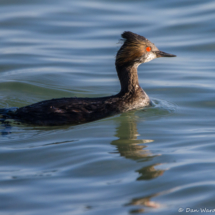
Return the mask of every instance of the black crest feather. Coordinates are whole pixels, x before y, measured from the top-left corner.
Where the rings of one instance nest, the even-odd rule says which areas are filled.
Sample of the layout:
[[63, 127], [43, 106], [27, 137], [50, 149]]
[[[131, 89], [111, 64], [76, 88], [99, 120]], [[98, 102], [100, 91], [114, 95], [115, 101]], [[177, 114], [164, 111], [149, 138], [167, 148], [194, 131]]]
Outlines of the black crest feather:
[[129, 41], [138, 40], [147, 40], [145, 37], [141, 36], [130, 31], [125, 31], [121, 34], [122, 38], [123, 38]]

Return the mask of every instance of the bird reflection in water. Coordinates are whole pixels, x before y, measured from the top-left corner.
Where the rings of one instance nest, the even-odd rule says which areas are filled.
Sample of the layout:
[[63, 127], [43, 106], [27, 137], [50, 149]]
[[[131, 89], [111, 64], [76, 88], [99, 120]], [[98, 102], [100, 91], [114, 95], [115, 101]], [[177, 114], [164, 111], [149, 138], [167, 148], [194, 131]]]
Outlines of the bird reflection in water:
[[[115, 136], [119, 138], [111, 142], [111, 144], [116, 146], [117, 150], [115, 153], [119, 153], [122, 157], [145, 163], [143, 168], [136, 170], [139, 174], [138, 178], [136, 180], [140, 181], [141, 180], [151, 180], [156, 178], [162, 175], [165, 170], [156, 169], [156, 166], [160, 165], [159, 163], [151, 164], [152, 159], [160, 155], [153, 155], [147, 148], [147, 144], [154, 141], [150, 139], [138, 139], [139, 133], [138, 135], [137, 124], [138, 118], [133, 111], [122, 115], [124, 117], [120, 117], [119, 125], [116, 131]], [[140, 208], [136, 209], [130, 211], [130, 213], [141, 213], [145, 211], [144, 207], [151, 208], [160, 208], [160, 204], [150, 200], [151, 198], [160, 195], [158, 194], [152, 194], [152, 195], [140, 197], [141, 198], [134, 198], [124, 206], [140, 206]], [[149, 160], [151, 165], [145, 166], [145, 165]]]
[[130, 203], [126, 204], [126, 206], [133, 206], [131, 205], [139, 206], [143, 206], [141, 207], [136, 209], [133, 209], [129, 212], [133, 214], [136, 213], [141, 213], [145, 212], [145, 209], [143, 207], [158, 208], [162, 207], [161, 206], [160, 204], [153, 201], [151, 201], [151, 198], [158, 196], [158, 194], [154, 194], [156, 195], [152, 195], [145, 197], [141, 198], [137, 198], [133, 199]]

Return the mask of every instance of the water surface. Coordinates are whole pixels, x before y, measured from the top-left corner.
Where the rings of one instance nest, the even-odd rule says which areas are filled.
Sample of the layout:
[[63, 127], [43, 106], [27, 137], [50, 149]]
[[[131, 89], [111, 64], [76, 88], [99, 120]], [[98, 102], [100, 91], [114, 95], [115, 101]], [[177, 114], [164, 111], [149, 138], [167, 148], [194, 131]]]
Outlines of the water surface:
[[214, 60], [215, 42], [214, 38], [215, 28], [214, 21], [215, 1], [169, 0], [162, 1], [154, 0], [146, 1], [132, 0], [122, 1], [102, 0], [98, 1], [34, 0], [7, 1], [1, 0], [0, 5], [0, 108], [11, 107], [19, 107], [47, 99], [63, 97], [89, 97], [106, 96], [118, 93], [120, 89], [114, 65], [115, 55], [121, 44], [119, 42], [120, 34], [127, 29], [144, 36], [153, 42], [160, 50], [177, 55], [177, 58], [156, 59], [139, 67], [140, 84], [152, 99], [155, 106], [76, 126], [50, 127], [39, 127], [23, 125], [1, 126], [0, 149], [0, 210], [2, 214], [89, 214], [96, 215], [152, 213], [163, 214], [187, 214], [185, 210], [194, 209], [199, 211], [194, 214], [202, 214], [200, 208], [213, 209], [215, 200], [214, 190], [215, 186], [215, 141], [215, 116], [214, 112], [215, 102], [215, 85]]

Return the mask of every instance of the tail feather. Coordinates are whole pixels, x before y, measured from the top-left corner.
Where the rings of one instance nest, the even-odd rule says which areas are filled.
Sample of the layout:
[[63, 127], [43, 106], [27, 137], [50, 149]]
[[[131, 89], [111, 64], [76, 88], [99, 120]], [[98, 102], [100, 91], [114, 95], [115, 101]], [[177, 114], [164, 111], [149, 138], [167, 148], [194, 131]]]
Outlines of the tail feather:
[[19, 108], [15, 107], [10, 107], [12, 108], [3, 108], [1, 109], [0, 107], [0, 114], [4, 114], [2, 115], [7, 114], [10, 112], [14, 112]]
[[5, 121], [5, 119], [7, 119], [11, 118], [12, 113], [17, 112], [15, 111], [19, 108], [13, 107], [11, 108], [4, 108], [0, 109], [0, 121], [1, 123]]
[[3, 127], [4, 128], [0, 130], [0, 134], [3, 136], [10, 134], [11, 134], [11, 127], [10, 123], [7, 122], [6, 119], [11, 117], [9, 117], [10, 115], [10, 113], [14, 112], [18, 109], [16, 108], [2, 108], [4, 109], [0, 109], [0, 123]]
[[0, 114], [4, 114], [8, 112], [7, 110], [9, 109], [4, 108], [2, 109], [0, 109]]

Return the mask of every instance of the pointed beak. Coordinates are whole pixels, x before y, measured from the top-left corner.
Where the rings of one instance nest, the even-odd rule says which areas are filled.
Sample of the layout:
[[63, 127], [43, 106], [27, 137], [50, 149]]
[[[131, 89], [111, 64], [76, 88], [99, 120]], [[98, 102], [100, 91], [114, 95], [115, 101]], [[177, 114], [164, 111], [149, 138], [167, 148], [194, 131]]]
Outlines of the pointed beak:
[[156, 53], [157, 58], [162, 57], [176, 57], [176, 55], [171, 54], [160, 51], [155, 51], [155, 55]]

